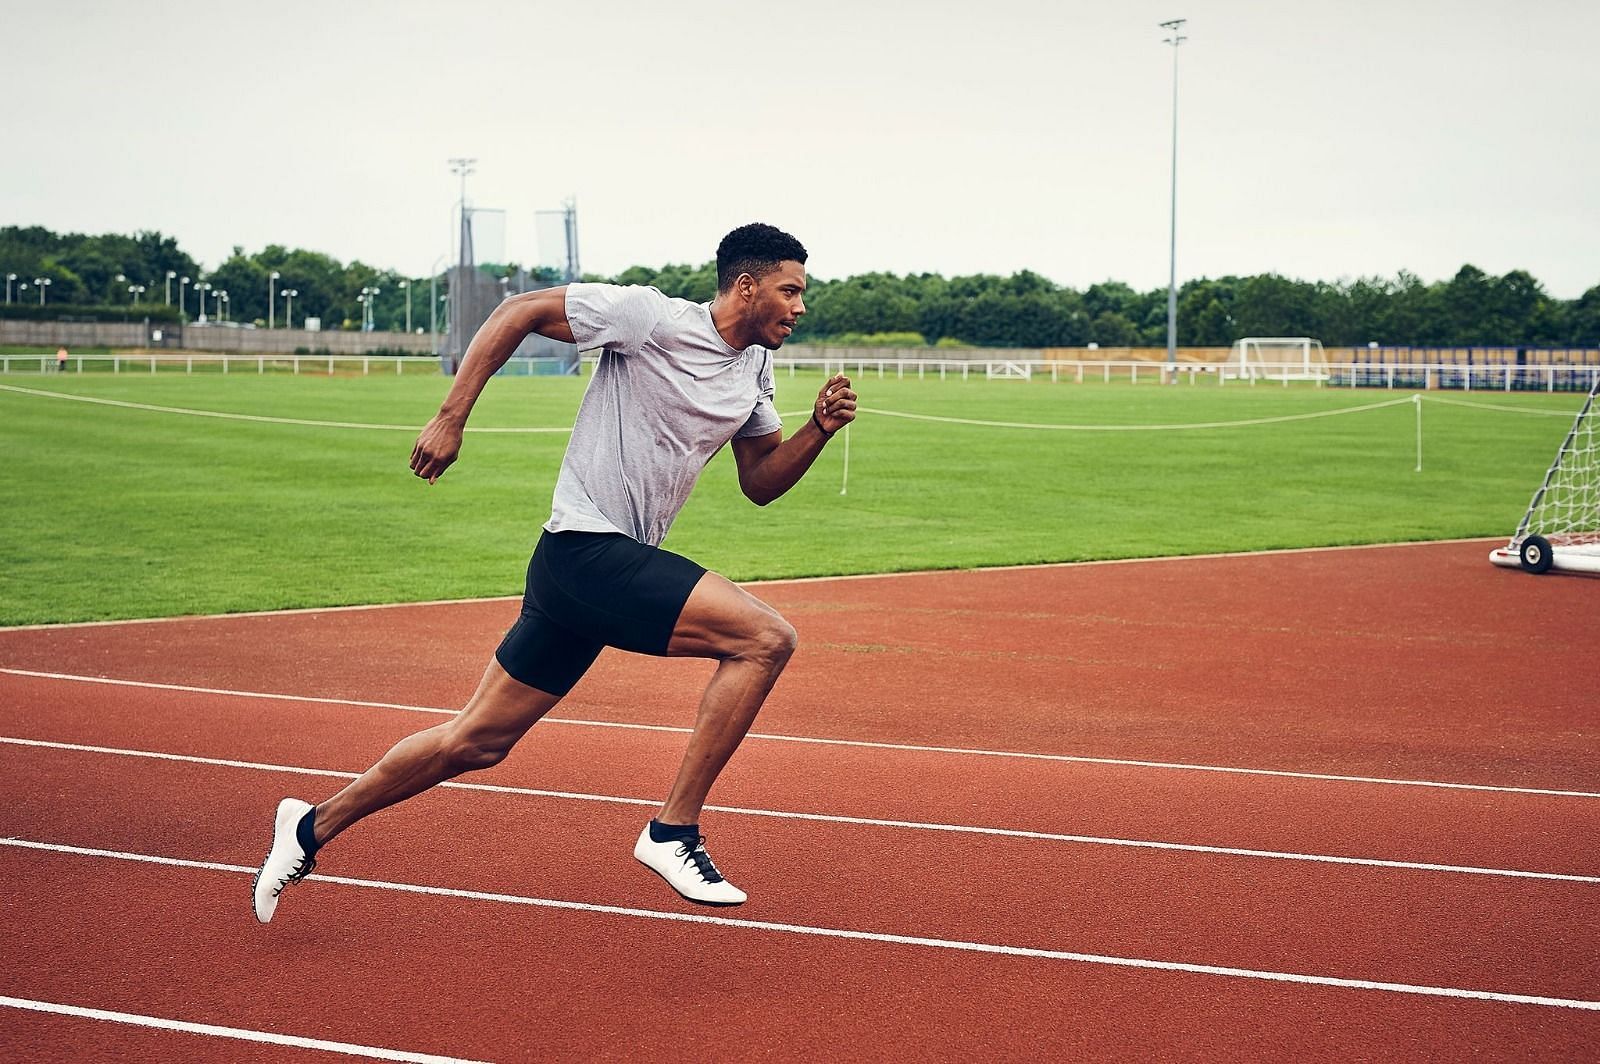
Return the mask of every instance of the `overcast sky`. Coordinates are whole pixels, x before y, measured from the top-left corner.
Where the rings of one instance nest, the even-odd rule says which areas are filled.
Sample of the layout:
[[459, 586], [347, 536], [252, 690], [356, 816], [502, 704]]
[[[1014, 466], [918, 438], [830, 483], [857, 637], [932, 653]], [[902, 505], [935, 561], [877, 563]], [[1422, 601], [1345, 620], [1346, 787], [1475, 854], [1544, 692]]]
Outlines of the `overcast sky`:
[[1410, 271], [1438, 281], [1468, 262], [1494, 273], [1527, 268], [1557, 297], [1572, 298], [1600, 282], [1600, 96], [1594, 74], [1600, 5], [1592, 0], [1357, 0], [1312, 4], [1283, 0], [901, 0], [606, 2], [233, 2], [0, 0], [0, 30], [9, 100], [0, 117], [0, 223], [93, 233], [158, 229], [212, 268], [237, 244], [252, 252], [276, 242], [424, 276], [449, 248], [458, 187], [446, 160], [476, 157], [468, 201], [506, 210], [507, 257], [537, 262], [534, 213], [577, 197], [583, 269], [608, 275], [634, 264], [707, 261], [724, 230], [753, 219], [786, 227], [810, 248], [812, 273], [828, 279], [873, 270], [961, 273], [1033, 270], [1075, 288], [1112, 278], [1146, 289], [1166, 286], [1173, 54], [1157, 22], [1188, 18], [1179, 58], [1177, 277], [1267, 272], [1327, 280]]

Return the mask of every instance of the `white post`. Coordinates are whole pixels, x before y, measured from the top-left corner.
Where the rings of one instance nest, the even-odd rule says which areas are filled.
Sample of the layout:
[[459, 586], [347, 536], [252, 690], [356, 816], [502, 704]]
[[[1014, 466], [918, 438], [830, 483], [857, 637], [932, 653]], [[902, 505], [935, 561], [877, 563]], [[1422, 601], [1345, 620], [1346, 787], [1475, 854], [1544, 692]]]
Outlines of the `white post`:
[[847, 492], [850, 446], [850, 425], [846, 424], [844, 432], [844, 453], [843, 470], [840, 495], [845, 495]]
[[1417, 456], [1415, 472], [1420, 473], [1422, 469], [1422, 402], [1420, 394], [1414, 394], [1413, 398], [1416, 414], [1416, 452]]

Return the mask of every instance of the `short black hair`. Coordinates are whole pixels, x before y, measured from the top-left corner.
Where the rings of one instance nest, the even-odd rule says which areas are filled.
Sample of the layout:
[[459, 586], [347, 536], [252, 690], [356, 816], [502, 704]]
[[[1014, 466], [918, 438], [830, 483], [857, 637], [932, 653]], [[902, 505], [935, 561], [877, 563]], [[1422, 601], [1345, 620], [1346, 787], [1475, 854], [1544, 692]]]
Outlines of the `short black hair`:
[[785, 261], [795, 261], [803, 265], [807, 257], [806, 249], [796, 238], [773, 226], [762, 223], [751, 223], [735, 229], [727, 234], [719, 244], [716, 257], [719, 291], [726, 291], [742, 273], [747, 273], [758, 280]]

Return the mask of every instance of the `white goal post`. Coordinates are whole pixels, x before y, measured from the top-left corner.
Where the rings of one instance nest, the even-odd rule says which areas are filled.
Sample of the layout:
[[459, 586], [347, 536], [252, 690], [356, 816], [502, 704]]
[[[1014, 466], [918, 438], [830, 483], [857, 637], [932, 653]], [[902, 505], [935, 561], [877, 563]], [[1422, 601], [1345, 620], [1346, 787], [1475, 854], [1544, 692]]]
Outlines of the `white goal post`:
[[1521, 568], [1539, 574], [1551, 569], [1577, 572], [1600, 573], [1600, 425], [1596, 424], [1595, 398], [1600, 392], [1600, 381], [1596, 381], [1508, 545], [1490, 552], [1490, 560], [1496, 565]]
[[1323, 346], [1318, 339], [1307, 337], [1247, 337], [1235, 341], [1223, 370], [1223, 379], [1274, 380], [1327, 380], [1330, 374]]

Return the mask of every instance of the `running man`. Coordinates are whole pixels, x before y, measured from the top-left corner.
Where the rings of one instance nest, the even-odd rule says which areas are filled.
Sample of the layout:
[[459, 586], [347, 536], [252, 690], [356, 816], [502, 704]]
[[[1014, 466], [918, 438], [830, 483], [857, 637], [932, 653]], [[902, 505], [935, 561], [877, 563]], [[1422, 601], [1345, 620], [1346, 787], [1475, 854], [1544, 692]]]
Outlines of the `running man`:
[[583, 283], [519, 295], [502, 302], [475, 336], [440, 411], [420, 433], [409, 463], [414, 474], [434, 484], [457, 458], [468, 414], [487, 383], [529, 332], [603, 351], [581, 403], [554, 490], [553, 509], [530, 560], [522, 609], [464, 709], [453, 720], [405, 738], [353, 783], [316, 806], [288, 797], [277, 808], [271, 848], [254, 882], [254, 914], [262, 923], [272, 920], [282, 889], [309, 876], [320, 848], [361, 819], [464, 772], [498, 764], [531, 727], [565, 696], [606, 645], [647, 654], [717, 659], [676, 779], [663, 805], [637, 838], [633, 855], [686, 899], [707, 905], [737, 905], [748, 897], [720, 874], [705, 848], [698, 821], [709, 790], [746, 733], [796, 646], [796, 630], [771, 607], [721, 576], [659, 546], [706, 463], [730, 439], [741, 489], [758, 506], [774, 501], [802, 478], [832, 435], [855, 418], [857, 396], [842, 373], [827, 380], [801, 428], [785, 439], [773, 402], [772, 353], [792, 334], [804, 307], [806, 250], [795, 238], [769, 225], [751, 224], [728, 233], [717, 249], [718, 293], [708, 305], [667, 297], [654, 288]]

